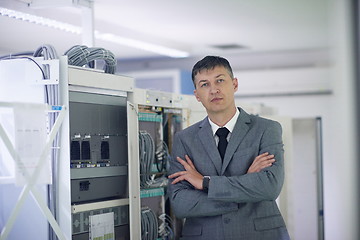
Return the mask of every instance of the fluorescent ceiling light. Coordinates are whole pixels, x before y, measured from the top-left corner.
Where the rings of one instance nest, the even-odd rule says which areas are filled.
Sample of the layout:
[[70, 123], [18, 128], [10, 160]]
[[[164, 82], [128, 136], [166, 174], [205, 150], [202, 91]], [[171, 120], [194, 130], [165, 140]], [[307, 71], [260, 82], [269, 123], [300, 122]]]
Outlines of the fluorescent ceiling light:
[[81, 28], [74, 25], [69, 24], [50, 19], [37, 16], [21, 12], [8, 9], [4, 8], [0, 8], [0, 15], [5, 16], [32, 23], [45, 26], [50, 27], [64, 31], [70, 32], [72, 33], [79, 34], [83, 33]]
[[108, 33], [101, 33], [97, 31], [95, 31], [95, 38], [123, 45], [140, 49], [147, 51], [153, 52], [159, 54], [168, 56], [176, 58], [188, 57], [189, 53], [171, 48], [166, 47], [141, 41], [127, 38]]
[[[175, 49], [162, 46], [161, 45], [153, 44], [133, 39], [123, 37], [119, 36], [109, 33], [101, 33], [95, 30], [95, 38], [107, 41], [126, 46], [144, 50], [162, 55], [169, 56], [175, 58], [179, 58], [188, 57], [189, 53]], [[29, 14], [0, 7], [0, 16], [6, 16], [12, 18], [37, 24], [69, 32], [76, 34], [82, 34], [82, 28], [74, 25], [50, 19]]]

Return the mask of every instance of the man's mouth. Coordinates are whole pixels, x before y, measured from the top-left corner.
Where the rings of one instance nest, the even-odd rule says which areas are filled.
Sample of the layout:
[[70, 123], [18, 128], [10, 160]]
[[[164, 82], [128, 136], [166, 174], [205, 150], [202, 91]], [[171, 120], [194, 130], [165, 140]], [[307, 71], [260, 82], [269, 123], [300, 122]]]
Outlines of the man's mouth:
[[222, 98], [218, 97], [214, 98], [210, 101], [212, 102], [216, 102], [222, 100]]

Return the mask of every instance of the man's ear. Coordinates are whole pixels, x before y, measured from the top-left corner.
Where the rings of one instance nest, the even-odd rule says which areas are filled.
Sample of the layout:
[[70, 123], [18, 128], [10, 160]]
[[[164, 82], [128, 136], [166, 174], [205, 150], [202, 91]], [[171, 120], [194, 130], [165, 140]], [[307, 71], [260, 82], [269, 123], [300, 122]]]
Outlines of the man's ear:
[[200, 99], [197, 93], [196, 88], [193, 92], [198, 102], [200, 102]]
[[234, 92], [236, 92], [238, 89], [238, 79], [236, 78], [233, 79]]

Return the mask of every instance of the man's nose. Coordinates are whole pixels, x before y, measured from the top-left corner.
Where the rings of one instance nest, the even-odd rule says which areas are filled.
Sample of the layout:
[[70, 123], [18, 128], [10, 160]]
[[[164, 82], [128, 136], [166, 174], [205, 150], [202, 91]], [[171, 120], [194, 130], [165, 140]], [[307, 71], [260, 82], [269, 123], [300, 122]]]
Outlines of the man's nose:
[[220, 92], [218, 88], [219, 87], [213, 86], [213, 88], [212, 86], [210, 90], [212, 94], [215, 94]]

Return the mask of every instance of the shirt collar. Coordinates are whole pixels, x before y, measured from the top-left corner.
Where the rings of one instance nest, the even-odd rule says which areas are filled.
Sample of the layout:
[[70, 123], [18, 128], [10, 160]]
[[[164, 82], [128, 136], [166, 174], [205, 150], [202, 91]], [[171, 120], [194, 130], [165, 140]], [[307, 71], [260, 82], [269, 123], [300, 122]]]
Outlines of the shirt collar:
[[[229, 131], [231, 134], [234, 128], [238, 117], [240, 113], [238, 108], [236, 108], [236, 111], [235, 115], [223, 126], [226, 127]], [[215, 135], [216, 131], [221, 127], [219, 126], [210, 120], [210, 118], [208, 118], [210, 124], [212, 129], [213, 135]]]

